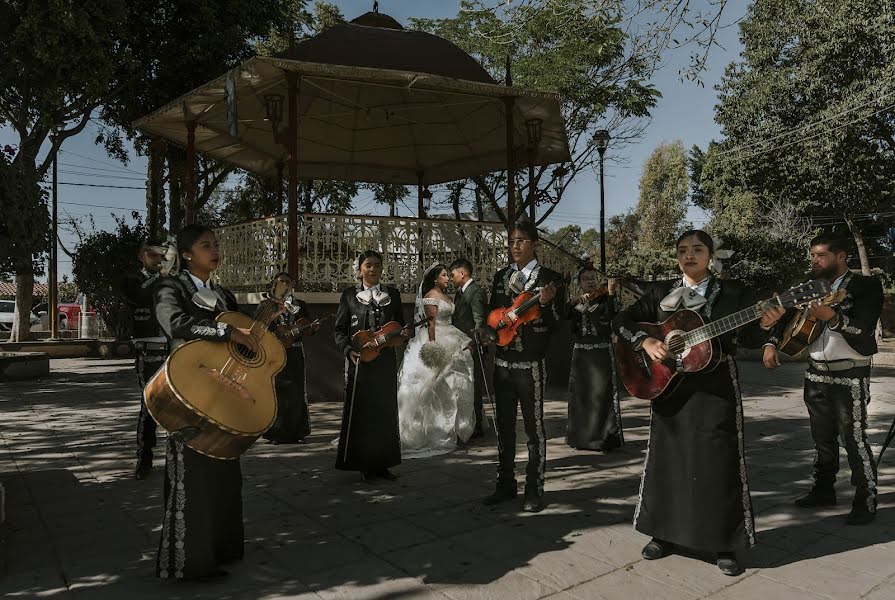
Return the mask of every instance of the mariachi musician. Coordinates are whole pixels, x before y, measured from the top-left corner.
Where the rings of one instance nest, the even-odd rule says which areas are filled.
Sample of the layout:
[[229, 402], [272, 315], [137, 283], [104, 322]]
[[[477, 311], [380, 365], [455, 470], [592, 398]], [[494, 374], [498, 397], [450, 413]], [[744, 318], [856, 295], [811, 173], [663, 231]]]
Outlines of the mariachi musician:
[[[719, 337], [722, 361], [715, 369], [686, 374], [668, 396], [652, 403], [649, 436], [634, 524], [636, 530], [652, 537], [641, 552], [647, 560], [659, 559], [673, 552], [675, 546], [716, 554], [717, 565], [723, 574], [734, 576], [743, 572], [734, 552], [756, 542], [744, 450], [743, 409], [734, 354], [737, 346], [759, 347], [770, 337], [770, 329], [784, 313], [783, 308], [764, 308], [761, 319]], [[708, 323], [756, 304], [754, 293], [738, 282], [714, 276], [709, 269], [714, 253], [714, 241], [704, 230], [689, 230], [680, 236], [675, 245], [682, 277], [667, 282], [658, 282], [632, 306], [619, 312], [612, 325], [620, 341], [646, 353], [652, 361], [662, 361], [672, 356], [664, 341], [650, 337], [637, 322], [662, 322], [680, 309], [694, 310]]]
[[[160, 276], [163, 254], [157, 245], [149, 241], [144, 241], [137, 254], [142, 269], [127, 274], [119, 281], [119, 288], [122, 296], [131, 309], [133, 321], [132, 333], [135, 355], [135, 369], [139, 386], [142, 390], [158, 369], [163, 365], [168, 354], [167, 340], [155, 316], [153, 290]], [[148, 412], [141, 395], [141, 404], [137, 425], [137, 460], [134, 473], [135, 478], [139, 480], [145, 479], [151, 471], [153, 458], [153, 449], [156, 445], [156, 424]]]
[[[277, 416], [273, 425], [263, 436], [273, 444], [291, 444], [302, 443], [311, 430], [309, 405], [307, 397], [305, 357], [301, 335], [285, 340], [287, 361], [285, 366], [276, 378]], [[310, 313], [305, 302], [292, 296], [290, 291], [286, 303], [287, 311], [272, 321], [269, 328], [273, 331], [281, 330], [295, 326], [299, 319], [310, 320]], [[271, 284], [271, 290], [277, 283], [293, 290], [293, 280], [285, 271], [277, 274]], [[307, 336], [315, 333], [321, 328], [319, 324], [308, 324]]]
[[[804, 399], [808, 412], [816, 452], [814, 464], [814, 484], [810, 492], [794, 500], [797, 507], [814, 508], [836, 505], [837, 501], [834, 485], [839, 466], [839, 437], [843, 440], [851, 472], [851, 481], [856, 490], [847, 524], [860, 525], [874, 521], [877, 505], [877, 469], [867, 435], [867, 405], [869, 401], [869, 381], [872, 355], [877, 352], [875, 330], [883, 306], [883, 292], [879, 279], [856, 274], [848, 270], [845, 240], [831, 234], [821, 234], [810, 241], [810, 251], [812, 276], [830, 281], [832, 290], [846, 289], [845, 299], [836, 307], [812, 305], [809, 312], [822, 326], [821, 335], [808, 347], [809, 365], [805, 373]], [[775, 336], [764, 350], [764, 363], [769, 368], [776, 368], [779, 364], [776, 346], [784, 328], [781, 322], [775, 330]]]
[[576, 277], [582, 294], [570, 300], [568, 314], [571, 323], [574, 342], [569, 384], [568, 421], [566, 439], [568, 445], [577, 449], [607, 452], [624, 444], [614, 355], [611, 340], [611, 323], [618, 309], [617, 279], [609, 278], [601, 285], [599, 272], [589, 263], [583, 266]]
[[396, 322], [404, 327], [402, 337], [407, 340], [412, 332], [406, 327], [399, 290], [381, 283], [383, 268], [382, 256], [374, 250], [366, 250], [359, 255], [355, 265], [355, 275], [361, 281], [343, 291], [334, 325], [335, 343], [345, 357], [345, 394], [336, 468], [342, 470], [360, 471], [364, 482], [371, 483], [381, 480], [393, 481], [398, 477], [389, 469], [401, 463], [397, 395], [398, 362], [395, 348], [389, 347], [383, 349], [377, 358], [369, 362], [360, 362], [360, 354], [351, 340], [359, 331], [377, 330], [389, 322]]
[[[223, 460], [211, 458], [189, 448], [175, 435], [168, 435], [164, 487], [164, 515], [155, 573], [161, 578], [208, 581], [220, 579], [228, 574], [219, 567], [242, 558], [244, 538], [241, 491], [242, 479], [239, 459]], [[233, 293], [211, 282], [211, 274], [218, 266], [220, 259], [218, 241], [213, 231], [204, 225], [193, 224], [183, 227], [177, 234], [176, 247], [182, 269], [175, 275], [161, 279], [155, 288], [155, 311], [157, 319], [173, 350], [189, 340], [203, 340], [222, 343], [234, 342], [256, 351], [259, 345], [250, 332], [215, 320], [221, 312], [239, 310]]]
[[[483, 500], [484, 504], [491, 505], [511, 500], [517, 496], [517, 483], [515, 477], [515, 441], [517, 406], [521, 407], [528, 444], [528, 459], [523, 510], [530, 512], [540, 512], [545, 506], [543, 498], [546, 467], [546, 437], [543, 412], [546, 377], [545, 360], [549, 339], [556, 322], [565, 315], [565, 295], [556, 296], [557, 284], [561, 282], [561, 275], [539, 263], [536, 254], [539, 238], [537, 229], [532, 221], [520, 221], [514, 227], [509, 238], [510, 252], [513, 262], [494, 276], [489, 310], [510, 307], [521, 292], [539, 293], [540, 316], [532, 322], [522, 325], [513, 341], [508, 346], [497, 346], [493, 378], [496, 400], [497, 439], [499, 458], [498, 476], [494, 492]], [[511, 312], [507, 315], [514, 321], [515, 315]]]

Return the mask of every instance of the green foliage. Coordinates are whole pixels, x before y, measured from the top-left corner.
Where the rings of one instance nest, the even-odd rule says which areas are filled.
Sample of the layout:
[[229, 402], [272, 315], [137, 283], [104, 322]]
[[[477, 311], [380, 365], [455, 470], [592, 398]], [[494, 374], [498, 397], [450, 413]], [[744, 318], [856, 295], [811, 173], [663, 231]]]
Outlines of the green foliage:
[[48, 196], [45, 190], [39, 185], [34, 163], [22, 162], [10, 165], [8, 152], [0, 149], [0, 276], [5, 277], [31, 269], [35, 274], [41, 272], [46, 251], [49, 246], [49, 215], [47, 206]]
[[114, 333], [117, 339], [123, 339], [128, 333], [128, 313], [118, 288], [119, 278], [124, 274], [139, 267], [135, 259], [136, 253], [147, 233], [139, 214], [135, 212], [131, 214], [135, 224], [130, 226], [123, 218], [116, 218], [115, 232], [97, 231], [83, 238], [76, 247], [73, 262], [73, 274], [78, 288], [87, 295], [91, 305], [103, 320], [108, 330]]
[[[640, 119], [647, 116], [661, 94], [648, 81], [655, 63], [637, 52], [629, 52], [631, 42], [620, 19], [625, 5], [621, 0], [597, 3], [578, 0], [552, 0], [548, 7], [520, 13], [518, 21], [508, 22], [482, 2], [463, 0], [457, 17], [445, 19], [413, 19], [410, 26], [448, 39], [477, 59], [496, 81], [504, 81], [507, 56], [512, 57], [512, 85], [559, 92], [572, 156], [566, 181], [567, 187], [578, 173], [592, 169], [598, 160], [593, 133], [599, 129], [609, 129], [613, 137], [613, 147], [618, 148], [641, 134]], [[495, 210], [506, 205], [506, 178], [501, 176], [475, 178], [479, 191]], [[555, 197], [549, 167], [536, 167], [535, 182], [538, 196]], [[474, 203], [473, 194], [464, 194], [464, 201], [468, 206]], [[540, 223], [549, 215], [549, 211], [541, 211]], [[517, 207], [521, 214], [525, 209], [525, 203]]]
[[860, 252], [866, 239], [868, 255], [884, 254], [875, 239], [882, 236], [881, 222], [851, 218], [855, 215], [890, 211], [895, 197], [890, 181], [895, 168], [895, 106], [888, 95], [895, 80], [895, 30], [891, 3], [866, 0], [756, 0], [740, 25], [744, 49], [742, 61], [729, 66], [719, 88], [720, 98], [715, 114], [726, 138], [707, 159], [700, 185], [713, 198], [714, 210], [736, 189], [757, 195], [763, 204], [774, 201], [792, 204], [805, 216], [817, 218], [819, 224], [846, 232], [849, 219]]
[[685, 221], [689, 183], [686, 155], [682, 143], [678, 141], [671, 143], [663, 143], [656, 148], [644, 164], [639, 186], [639, 200], [635, 209], [639, 229], [634, 254], [636, 260], [632, 266], [635, 270], [632, 274], [655, 277], [675, 273], [677, 266], [673, 249], [674, 242], [678, 235], [689, 226]]
[[376, 203], [386, 205], [390, 207], [390, 216], [396, 215], [396, 206], [410, 195], [410, 191], [407, 186], [397, 184], [367, 183], [363, 187], [373, 193], [373, 198]]

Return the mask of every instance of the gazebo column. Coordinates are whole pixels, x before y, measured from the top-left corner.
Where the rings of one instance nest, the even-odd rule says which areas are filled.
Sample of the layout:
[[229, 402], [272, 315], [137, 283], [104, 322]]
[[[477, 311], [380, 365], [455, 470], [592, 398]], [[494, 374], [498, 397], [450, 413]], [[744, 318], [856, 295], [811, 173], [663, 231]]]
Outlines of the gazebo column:
[[298, 281], [298, 220], [297, 216], [298, 198], [298, 170], [297, 161], [298, 139], [298, 98], [299, 76], [293, 72], [286, 72], [288, 115], [287, 165], [288, 173], [288, 207], [287, 222], [288, 232], [287, 271], [294, 281]]
[[187, 134], [187, 138], [185, 174], [186, 200], [185, 198], [185, 224], [188, 225], [195, 223], [196, 212], [195, 207], [197, 193], [196, 186], [196, 164], [195, 141], [195, 132], [197, 123], [194, 119], [186, 122]]
[[506, 97], [504, 100], [506, 108], [505, 112], [506, 116], [506, 141], [507, 163], [507, 193], [508, 197], [507, 204], [507, 227], [508, 235], [512, 234], [512, 229], [515, 224], [516, 218], [516, 207], [515, 202], [516, 198], [514, 162], [514, 123], [513, 114], [515, 103], [515, 97]]
[[418, 178], [418, 234], [417, 242], [418, 244], [418, 257], [420, 269], [425, 268], [422, 262], [424, 257], [424, 239], [422, 219], [426, 217], [424, 203], [424, 192], [423, 175], [422, 171], [417, 172]]

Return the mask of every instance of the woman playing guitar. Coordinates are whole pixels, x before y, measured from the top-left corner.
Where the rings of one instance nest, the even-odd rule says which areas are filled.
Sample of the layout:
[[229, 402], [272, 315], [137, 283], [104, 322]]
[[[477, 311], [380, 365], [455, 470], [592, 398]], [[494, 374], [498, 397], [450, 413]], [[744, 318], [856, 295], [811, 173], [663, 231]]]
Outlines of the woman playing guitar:
[[[692, 549], [716, 553], [719, 570], [728, 575], [736, 575], [742, 572], [735, 555], [737, 549], [754, 544], [754, 525], [744, 457], [742, 402], [738, 385], [734, 337], [739, 345], [759, 348], [769, 337], [769, 330], [784, 313], [782, 307], [763, 310], [761, 319], [720, 337], [720, 350], [726, 358], [716, 369], [685, 374], [679, 385], [664, 399], [653, 403], [647, 455], [642, 476], [641, 491], [634, 519], [635, 529], [654, 538], [643, 548], [644, 559], [653, 560], [668, 555], [676, 545]], [[676, 241], [677, 257], [682, 278], [658, 283], [628, 309], [620, 311], [612, 325], [620, 339], [645, 353], [654, 361], [676, 361], [663, 340], [650, 338], [636, 323], [662, 321], [683, 307], [695, 311], [708, 323], [755, 304], [754, 294], [736, 281], [720, 279], [709, 271], [714, 245], [712, 238], [702, 230], [690, 230]]]
[[365, 482], [372, 482], [378, 479], [393, 480], [398, 478], [389, 469], [401, 463], [397, 400], [397, 377], [398, 369], [396, 348], [389, 344], [380, 350], [378, 357], [368, 362], [362, 361], [359, 349], [352, 342], [358, 332], [380, 329], [393, 321], [403, 327], [402, 338], [406, 340], [413, 333], [406, 327], [399, 290], [381, 283], [383, 267], [381, 254], [371, 249], [359, 254], [355, 269], [359, 284], [343, 290], [334, 325], [336, 344], [346, 358], [346, 383], [344, 404], [336, 464], [336, 469], [360, 471]]
[[[194, 451], [173, 435], [168, 435], [164, 484], [164, 517], [156, 570], [158, 577], [199, 580], [217, 579], [227, 574], [218, 566], [243, 558], [242, 479], [239, 459], [217, 460]], [[231, 292], [211, 282], [211, 274], [219, 266], [220, 256], [218, 241], [213, 231], [204, 225], [192, 224], [178, 231], [176, 243], [183, 271], [160, 279], [155, 289], [155, 311], [159, 324], [169, 339], [171, 350], [190, 340], [204, 340], [225, 343], [233, 341], [255, 351], [259, 342], [247, 331], [214, 320], [223, 311], [239, 311], [236, 300]]]

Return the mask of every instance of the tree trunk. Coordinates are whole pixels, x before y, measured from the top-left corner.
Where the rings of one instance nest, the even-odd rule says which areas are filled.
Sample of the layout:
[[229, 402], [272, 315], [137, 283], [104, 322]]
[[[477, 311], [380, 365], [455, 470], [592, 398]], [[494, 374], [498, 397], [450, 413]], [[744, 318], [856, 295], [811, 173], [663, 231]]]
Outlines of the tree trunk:
[[30, 320], [34, 281], [33, 267], [30, 264], [19, 269], [19, 273], [15, 276], [16, 288], [16, 317], [11, 330], [9, 342], [18, 342], [27, 341], [33, 339]]
[[454, 194], [452, 205], [453, 210], [456, 220], [462, 220], [460, 209], [460, 198], [459, 194]]
[[870, 275], [870, 267], [867, 252], [862, 233], [859, 226], [847, 215], [844, 215], [844, 219], [852, 234], [856, 244], [860, 261], [861, 269], [863, 275], [868, 276]]
[[477, 184], [474, 189], [475, 199], [475, 208], [478, 221], [484, 221], [484, 212], [483, 205], [481, 197], [481, 192]]

